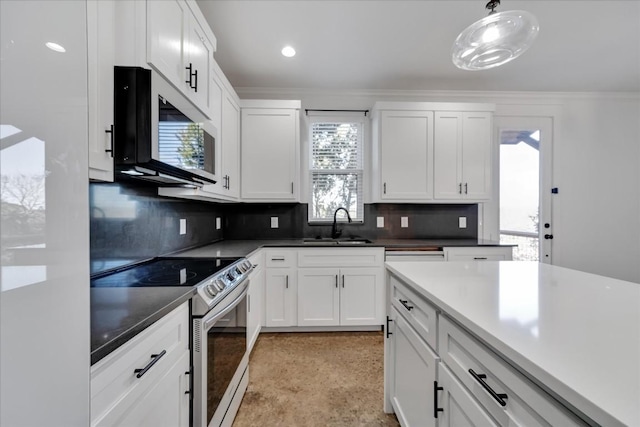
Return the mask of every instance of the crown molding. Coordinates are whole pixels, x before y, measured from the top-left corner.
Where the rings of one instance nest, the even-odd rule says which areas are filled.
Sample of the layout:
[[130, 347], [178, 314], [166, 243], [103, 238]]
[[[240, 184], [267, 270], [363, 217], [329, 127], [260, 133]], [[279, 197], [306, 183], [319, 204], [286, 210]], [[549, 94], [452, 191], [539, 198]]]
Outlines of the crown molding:
[[303, 96], [340, 96], [394, 98], [401, 98], [405, 100], [440, 100], [444, 98], [452, 98], [468, 100], [473, 99], [500, 98], [506, 100], [520, 100], [524, 99], [545, 101], [554, 100], [581, 99], [601, 99], [605, 98], [618, 99], [640, 100], [640, 92], [560, 92], [538, 91], [472, 91], [450, 90], [372, 90], [346, 89], [342, 90], [330, 89], [290, 88], [242, 87], [236, 87], [236, 91], [241, 98], [248, 96], [254, 97], [259, 96], [282, 98], [299, 98]]

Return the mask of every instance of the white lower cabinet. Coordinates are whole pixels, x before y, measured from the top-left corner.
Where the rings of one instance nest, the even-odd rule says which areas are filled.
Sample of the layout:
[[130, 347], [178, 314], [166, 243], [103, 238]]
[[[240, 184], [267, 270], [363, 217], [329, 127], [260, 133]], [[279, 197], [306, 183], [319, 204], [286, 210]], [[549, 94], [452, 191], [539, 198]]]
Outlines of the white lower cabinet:
[[190, 392], [189, 313], [189, 303], [186, 302], [133, 338], [109, 355], [91, 367], [91, 426], [150, 426], [185, 427], [189, 426], [190, 410]]
[[402, 426], [413, 426], [432, 427], [436, 426], [436, 419], [433, 412], [434, 392], [434, 386], [436, 378], [436, 368], [439, 358], [417, 334], [395, 308], [391, 308], [390, 318], [394, 325], [390, 334], [391, 346], [391, 351], [389, 355], [390, 362], [388, 368], [392, 370], [392, 380], [390, 397], [393, 408], [399, 421]]
[[296, 312], [295, 314], [297, 293], [296, 286], [296, 271], [292, 268], [267, 268], [265, 276], [265, 326], [270, 327], [281, 327], [296, 326]]
[[[437, 411], [438, 427], [497, 427], [498, 425], [473, 398], [471, 394], [467, 391], [447, 368], [443, 363], [438, 366], [438, 381], [436, 387], [438, 387], [437, 406], [433, 411]], [[430, 416], [435, 417], [435, 413]]]
[[[395, 412], [401, 426], [435, 426], [437, 421], [438, 427], [497, 426], [549, 427], [554, 426], [585, 426], [584, 422], [476, 338], [458, 326], [444, 313], [434, 309], [434, 305], [411, 290], [411, 286], [389, 273], [388, 278], [390, 301], [388, 306], [387, 335], [385, 346], [385, 412]], [[437, 341], [431, 340], [432, 335], [425, 332], [423, 326], [437, 324]], [[413, 313], [437, 313], [436, 322], [420, 322], [420, 318], [428, 319], [433, 316], [417, 316]]]
[[383, 284], [380, 268], [299, 268], [298, 273], [298, 326], [331, 326], [380, 325], [382, 316], [381, 303]]

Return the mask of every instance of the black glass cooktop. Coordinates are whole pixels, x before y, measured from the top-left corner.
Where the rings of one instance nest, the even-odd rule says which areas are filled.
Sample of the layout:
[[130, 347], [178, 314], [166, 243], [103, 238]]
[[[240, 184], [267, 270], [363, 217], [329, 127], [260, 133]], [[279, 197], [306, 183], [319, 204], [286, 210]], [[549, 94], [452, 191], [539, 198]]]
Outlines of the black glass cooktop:
[[234, 263], [239, 258], [155, 258], [145, 263], [99, 275], [91, 279], [91, 287], [143, 287], [166, 286], [193, 286], [220, 270]]

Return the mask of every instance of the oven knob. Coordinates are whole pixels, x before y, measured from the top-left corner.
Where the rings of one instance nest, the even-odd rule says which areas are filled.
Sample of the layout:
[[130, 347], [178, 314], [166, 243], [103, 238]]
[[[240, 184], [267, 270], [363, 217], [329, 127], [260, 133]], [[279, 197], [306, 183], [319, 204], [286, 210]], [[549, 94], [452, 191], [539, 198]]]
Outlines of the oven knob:
[[247, 260], [243, 264], [245, 268], [245, 271], [247, 271], [251, 270], [252, 266], [251, 262]]
[[247, 271], [245, 266], [243, 262], [242, 264], [238, 264], [238, 265], [237, 269], [239, 273], [243, 273]]
[[240, 268], [236, 268], [236, 276], [242, 275], [243, 274], [245, 270], [241, 270]]
[[218, 289], [213, 285], [215, 284], [210, 284], [205, 287], [205, 288], [207, 292], [211, 297], [215, 297], [217, 295], [218, 291]]
[[218, 291], [222, 291], [225, 287], [225, 284], [223, 280], [221, 279], [216, 279], [214, 282], [214, 284], [218, 290]]

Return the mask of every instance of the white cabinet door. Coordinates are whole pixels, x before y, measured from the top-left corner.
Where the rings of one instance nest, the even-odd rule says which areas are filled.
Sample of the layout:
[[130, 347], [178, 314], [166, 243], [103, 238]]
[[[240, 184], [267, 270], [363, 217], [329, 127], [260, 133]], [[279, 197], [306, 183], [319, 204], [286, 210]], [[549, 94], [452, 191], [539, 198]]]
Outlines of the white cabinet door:
[[242, 166], [241, 193], [242, 198], [248, 200], [296, 201], [297, 170], [298, 118], [298, 111], [289, 109], [275, 109], [243, 108], [241, 124], [241, 162]]
[[380, 325], [383, 323], [384, 305], [384, 291], [383, 274], [380, 268], [342, 268], [340, 272], [340, 325]]
[[267, 268], [265, 276], [265, 326], [269, 327], [296, 326], [296, 297], [297, 291], [295, 270], [290, 268]]
[[490, 198], [491, 192], [491, 175], [492, 170], [491, 159], [491, 114], [483, 112], [476, 112], [474, 113], [464, 113], [463, 118], [462, 139], [463, 143], [462, 150], [462, 161], [464, 188], [464, 198], [479, 200]]
[[200, 25], [190, 13], [188, 15], [184, 49], [185, 58], [184, 63], [186, 73], [186, 78], [185, 82], [186, 92], [191, 100], [206, 114], [210, 117], [211, 111], [210, 75], [211, 63], [213, 60], [213, 48], [204, 31]]
[[438, 427], [497, 427], [498, 425], [459, 382], [447, 368], [441, 362], [438, 367], [438, 385], [443, 389], [438, 391], [437, 402], [442, 411], [438, 412]]
[[89, 179], [113, 182], [114, 178], [113, 143], [113, 96], [115, 53], [115, 2], [111, 0], [89, 0], [87, 4], [88, 75], [89, 129]]
[[264, 268], [259, 265], [251, 273], [250, 282], [247, 299], [247, 351], [250, 353], [256, 341], [261, 329], [262, 323], [264, 300], [264, 288], [265, 284], [264, 275]]
[[240, 108], [228, 92], [223, 92], [222, 105], [222, 127], [221, 131], [222, 149], [222, 194], [228, 197], [235, 199], [239, 198], [240, 180], [239, 170], [240, 130]]
[[[189, 372], [190, 368], [189, 354], [187, 350], [182, 356], [148, 391], [139, 397], [137, 401], [131, 403], [128, 410], [123, 413], [118, 413], [118, 417], [112, 417], [108, 415], [95, 427], [108, 426], [165, 427], [189, 427], [190, 404], [189, 400], [190, 386]], [[115, 414], [119, 411], [111, 411]]]
[[434, 198], [439, 199], [460, 199], [462, 196], [462, 176], [461, 163], [458, 156], [462, 146], [462, 114], [455, 112], [435, 112], [434, 136]]
[[340, 324], [340, 290], [339, 286], [340, 272], [338, 269], [330, 268], [300, 268], [298, 271], [298, 326], [335, 326]]
[[435, 427], [436, 423], [434, 416], [434, 396], [435, 388], [437, 356], [415, 332], [398, 312], [395, 308], [392, 308], [393, 330], [391, 337], [391, 359], [392, 367], [391, 402], [400, 423], [403, 427]]
[[380, 149], [381, 191], [380, 198], [384, 200], [394, 200], [403, 201], [432, 199], [433, 193], [432, 170], [433, 158], [433, 113], [426, 111], [382, 111], [380, 122]]
[[491, 114], [484, 112], [467, 113], [457, 112], [435, 112], [434, 130], [434, 199], [457, 200], [463, 199], [476, 200], [489, 199], [491, 192]]
[[183, 67], [184, 60], [184, 41], [185, 27], [188, 22], [187, 17], [190, 12], [184, 0], [166, 0], [162, 1], [147, 1], [147, 62], [167, 79], [176, 87], [184, 91], [189, 72]]

